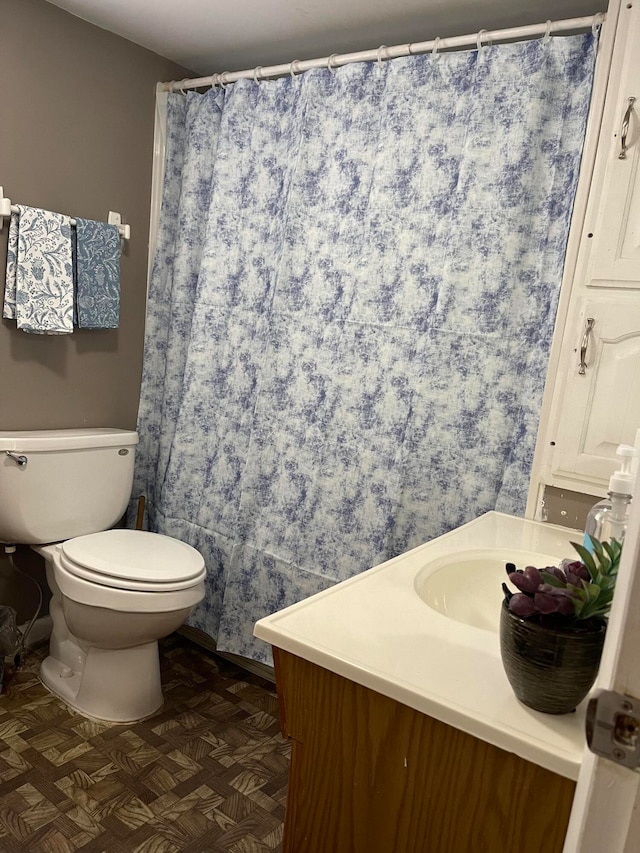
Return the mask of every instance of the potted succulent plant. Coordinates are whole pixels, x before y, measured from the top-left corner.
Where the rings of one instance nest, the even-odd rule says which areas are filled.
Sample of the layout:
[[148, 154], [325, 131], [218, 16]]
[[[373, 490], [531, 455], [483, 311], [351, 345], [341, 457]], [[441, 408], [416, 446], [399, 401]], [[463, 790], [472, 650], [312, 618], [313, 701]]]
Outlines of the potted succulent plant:
[[500, 633], [502, 660], [509, 681], [518, 699], [535, 710], [556, 714], [572, 712], [587, 694], [596, 678], [605, 637], [608, 615], [613, 597], [622, 546], [616, 539], [602, 543], [591, 537], [592, 550], [572, 542], [581, 560], [565, 560], [558, 566], [540, 568], [529, 566], [519, 571], [513, 563], [506, 563], [508, 578], [518, 591], [513, 593], [503, 582], [504, 599], [501, 612]]

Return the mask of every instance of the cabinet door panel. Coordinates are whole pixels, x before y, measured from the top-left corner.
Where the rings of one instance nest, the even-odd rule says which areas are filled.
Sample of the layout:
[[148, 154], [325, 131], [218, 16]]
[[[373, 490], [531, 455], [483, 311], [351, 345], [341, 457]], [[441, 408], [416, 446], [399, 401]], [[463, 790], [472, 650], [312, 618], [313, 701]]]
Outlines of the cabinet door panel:
[[[594, 231], [594, 242], [587, 286], [640, 287], [640, 51], [632, 48], [640, 43], [640, 14], [631, 15], [623, 75], [615, 99], [615, 126], [610, 137], [609, 149], [606, 153], [606, 168], [602, 198]], [[629, 107], [625, 158], [620, 158], [622, 142], [622, 123]], [[630, 106], [629, 98], [636, 98]]]
[[587, 318], [593, 318], [595, 322], [590, 335], [586, 357], [587, 367], [584, 375], [579, 374], [581, 335], [575, 346], [575, 357], [567, 375], [561, 416], [557, 432], [555, 462], [556, 471], [581, 480], [599, 480], [606, 485], [615, 465], [615, 451], [619, 443], [634, 444], [636, 430], [640, 425], [640, 301], [634, 297], [608, 295], [584, 300], [581, 329], [585, 329]]

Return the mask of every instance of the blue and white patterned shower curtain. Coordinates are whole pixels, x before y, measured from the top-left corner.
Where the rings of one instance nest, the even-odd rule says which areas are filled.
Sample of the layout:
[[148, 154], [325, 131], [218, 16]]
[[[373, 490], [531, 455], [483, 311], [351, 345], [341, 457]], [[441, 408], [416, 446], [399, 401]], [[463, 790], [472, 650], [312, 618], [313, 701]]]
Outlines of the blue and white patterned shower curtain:
[[189, 621], [215, 638], [220, 649], [267, 661], [270, 650], [251, 636], [255, 620], [447, 531], [491, 509], [523, 513], [592, 83], [595, 41], [588, 35], [481, 48], [477, 51], [422, 56], [316, 71], [268, 82], [241, 81], [224, 89], [169, 97], [168, 147], [160, 232], [149, 299], [135, 494], [147, 494], [150, 528], [188, 541], [204, 554], [208, 569], [207, 596]]

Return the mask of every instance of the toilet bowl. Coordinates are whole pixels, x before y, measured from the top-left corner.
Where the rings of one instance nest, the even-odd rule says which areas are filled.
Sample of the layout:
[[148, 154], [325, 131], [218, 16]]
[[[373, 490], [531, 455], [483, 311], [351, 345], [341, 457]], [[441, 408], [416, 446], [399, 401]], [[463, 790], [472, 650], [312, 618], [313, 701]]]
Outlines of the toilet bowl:
[[50, 612], [52, 623], [49, 654], [40, 667], [43, 685], [74, 709], [87, 717], [126, 724], [146, 717], [162, 707], [158, 640], [179, 628], [204, 595], [205, 561], [196, 549], [173, 537], [139, 530], [111, 529], [123, 514], [130, 498], [137, 433], [118, 429], [85, 429], [18, 432], [0, 432], [0, 544], [28, 544], [45, 559], [47, 579], [52, 593]]
[[135, 530], [109, 530], [46, 546], [32, 546], [46, 561], [47, 579], [52, 595], [50, 610], [52, 625], [49, 654], [41, 666], [41, 678], [45, 686], [74, 709], [91, 718], [124, 723], [142, 719], [156, 712], [162, 704], [158, 648], [158, 640], [178, 629], [204, 595], [205, 568], [201, 555], [187, 544], [164, 535]]

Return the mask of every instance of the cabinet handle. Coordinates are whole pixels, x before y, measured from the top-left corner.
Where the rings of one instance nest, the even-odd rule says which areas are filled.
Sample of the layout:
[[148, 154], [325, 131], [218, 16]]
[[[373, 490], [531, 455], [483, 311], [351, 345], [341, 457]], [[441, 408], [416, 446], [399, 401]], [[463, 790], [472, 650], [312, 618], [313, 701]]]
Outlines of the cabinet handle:
[[586, 358], [589, 340], [589, 337], [595, 323], [595, 318], [588, 318], [587, 320], [580, 350], [580, 358], [579, 375], [585, 375], [587, 366]]
[[631, 115], [636, 98], [634, 97], [629, 97], [627, 108], [624, 115], [621, 128], [621, 150], [618, 156], [618, 159], [626, 159], [627, 145], [627, 137], [629, 129]]

